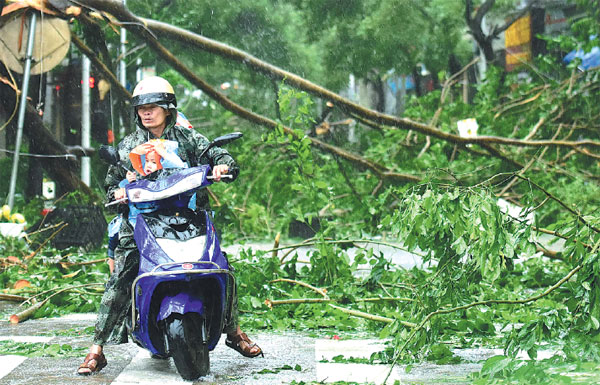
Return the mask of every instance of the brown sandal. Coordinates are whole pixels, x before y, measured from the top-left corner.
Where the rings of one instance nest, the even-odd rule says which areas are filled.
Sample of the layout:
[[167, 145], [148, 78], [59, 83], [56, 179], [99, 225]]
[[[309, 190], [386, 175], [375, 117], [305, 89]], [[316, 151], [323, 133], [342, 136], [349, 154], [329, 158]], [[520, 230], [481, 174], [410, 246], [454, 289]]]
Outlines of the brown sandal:
[[[97, 373], [107, 365], [107, 361], [103, 353], [98, 354], [94, 353], [89, 353], [85, 358], [83, 363], [79, 367], [77, 373], [80, 375], [89, 375], [93, 373]], [[88, 371], [81, 371], [81, 369], [89, 369], [89, 373]]]
[[[246, 357], [252, 358], [260, 355], [264, 357], [262, 350], [257, 344], [252, 342], [245, 333], [240, 333], [230, 339], [228, 335], [225, 342], [227, 346], [235, 350], [241, 354]], [[256, 347], [260, 350], [255, 353], [251, 353], [252, 347]], [[244, 341], [246, 344], [245, 349], [239, 344]]]

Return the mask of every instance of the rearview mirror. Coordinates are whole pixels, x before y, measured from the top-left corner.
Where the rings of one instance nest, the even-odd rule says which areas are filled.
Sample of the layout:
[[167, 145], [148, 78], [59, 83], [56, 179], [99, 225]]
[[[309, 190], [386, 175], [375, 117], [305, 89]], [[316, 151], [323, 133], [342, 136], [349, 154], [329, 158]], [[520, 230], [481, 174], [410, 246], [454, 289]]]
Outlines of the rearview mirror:
[[221, 146], [231, 142], [237, 139], [242, 137], [244, 135], [240, 132], [233, 132], [235, 133], [231, 133], [220, 136], [211, 141], [198, 158], [199, 159], [200, 159], [207, 153], [209, 149], [216, 146], [220, 147]]
[[242, 137], [244, 135], [240, 132], [233, 132], [235, 133], [231, 133], [221, 136], [220, 136], [214, 139], [211, 144], [212, 144], [211, 147], [217, 146], [219, 147], [235, 140]]

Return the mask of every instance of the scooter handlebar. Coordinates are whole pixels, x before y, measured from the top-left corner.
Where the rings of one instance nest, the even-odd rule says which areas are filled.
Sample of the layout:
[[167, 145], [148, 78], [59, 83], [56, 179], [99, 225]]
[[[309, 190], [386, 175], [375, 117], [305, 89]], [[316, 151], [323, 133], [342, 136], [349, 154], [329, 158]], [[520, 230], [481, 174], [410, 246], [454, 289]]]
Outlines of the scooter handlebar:
[[127, 202], [128, 198], [126, 197], [125, 197], [118, 200], [113, 201], [106, 204], [105, 203], [105, 207], [108, 207], [117, 204]]
[[[225, 174], [221, 175], [222, 180], [224, 178], [231, 179], [234, 177], [230, 174]], [[215, 177], [210, 175], [206, 177], [206, 179], [211, 180], [215, 179]]]

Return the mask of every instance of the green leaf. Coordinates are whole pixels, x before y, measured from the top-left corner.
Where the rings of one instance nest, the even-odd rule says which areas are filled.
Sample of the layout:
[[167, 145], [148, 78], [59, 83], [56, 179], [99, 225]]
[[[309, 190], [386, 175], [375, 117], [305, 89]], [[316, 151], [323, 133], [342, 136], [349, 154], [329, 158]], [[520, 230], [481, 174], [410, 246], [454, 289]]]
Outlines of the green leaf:
[[513, 361], [509, 358], [501, 355], [497, 355], [490, 358], [485, 361], [483, 365], [481, 370], [482, 374], [488, 375], [492, 377], [497, 373], [503, 370]]

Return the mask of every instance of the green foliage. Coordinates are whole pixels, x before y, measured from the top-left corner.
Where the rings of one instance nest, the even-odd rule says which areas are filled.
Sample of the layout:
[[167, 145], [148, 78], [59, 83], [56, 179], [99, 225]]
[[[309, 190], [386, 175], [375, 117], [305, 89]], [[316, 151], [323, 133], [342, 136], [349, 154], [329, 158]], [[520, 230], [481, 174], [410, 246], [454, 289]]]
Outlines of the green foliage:
[[597, 374], [598, 364], [582, 362], [574, 363], [568, 363], [559, 358], [553, 358], [540, 361], [530, 361], [518, 359], [513, 359], [503, 356], [493, 356], [485, 361], [480, 372], [472, 376], [473, 384], [546, 384], [550, 383], [555, 384], [588, 384], [597, 382], [599, 378]]
[[497, 280], [508, 261], [515, 257], [515, 249], [521, 255], [531, 255], [536, 249], [528, 242], [529, 230], [525, 227], [519, 228], [501, 212], [499, 207], [489, 191], [471, 188], [445, 187], [440, 190], [433, 185], [417, 186], [405, 194], [402, 202], [403, 210], [395, 211], [392, 215], [383, 218], [382, 225], [398, 234], [410, 251], [425, 250], [424, 262], [435, 261], [440, 272], [456, 279], [464, 274], [471, 280], [476, 269], [483, 280], [491, 282]]
[[354, 1], [294, 1], [304, 13], [311, 25], [310, 38], [322, 48], [322, 56], [325, 68], [329, 69], [329, 75], [325, 80], [325, 85], [335, 89], [343, 87], [347, 81], [347, 74], [352, 73], [361, 78], [366, 79], [375, 76], [382, 78], [388, 71], [392, 70], [399, 74], [411, 74], [417, 63], [422, 63], [434, 73], [446, 68], [451, 54], [464, 58], [470, 49], [468, 43], [462, 39], [463, 7], [462, 2], [434, 1], [423, 2], [415, 1], [374, 1], [370, 0]]
[[[77, 312], [93, 312], [97, 311], [103, 290], [103, 284], [108, 280], [108, 268], [105, 263], [100, 263], [99, 266], [79, 264], [98, 256], [91, 254], [84, 254], [75, 250], [57, 250], [47, 246], [42, 248], [37, 254], [33, 255], [33, 251], [24, 240], [10, 237], [0, 242], [0, 256], [6, 257], [11, 256], [17, 257], [22, 263], [3, 266], [0, 270], [0, 285], [10, 293], [26, 296], [41, 296], [36, 300], [41, 301], [61, 289], [72, 287], [78, 287], [73, 290], [68, 290], [53, 296], [48, 303], [36, 312], [35, 317], [44, 317], [55, 316]], [[29, 285], [17, 290], [13, 289], [15, 284], [19, 280], [27, 281]], [[19, 311], [25, 310], [28, 304]]]
[[281, 372], [282, 371], [287, 371], [291, 370], [298, 371], [302, 371], [302, 367], [297, 364], [293, 367], [289, 365], [285, 365], [281, 367], [277, 367], [272, 369], [263, 369], [257, 372], [254, 373], [258, 374], [276, 374]]
[[77, 348], [67, 344], [27, 343], [22, 343], [10, 341], [0, 341], [0, 355], [18, 355], [30, 357], [51, 357], [72, 358], [79, 357], [85, 354], [88, 349], [84, 347]]

